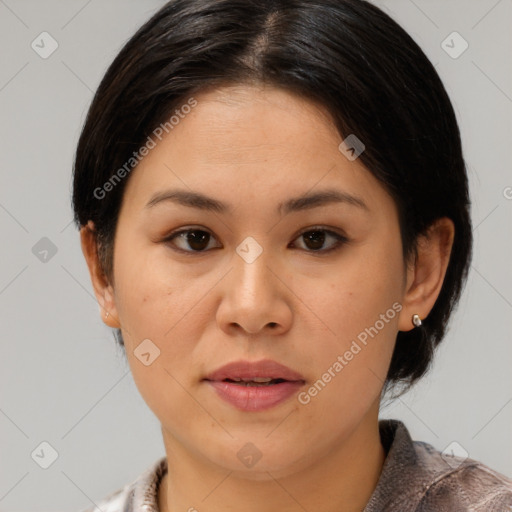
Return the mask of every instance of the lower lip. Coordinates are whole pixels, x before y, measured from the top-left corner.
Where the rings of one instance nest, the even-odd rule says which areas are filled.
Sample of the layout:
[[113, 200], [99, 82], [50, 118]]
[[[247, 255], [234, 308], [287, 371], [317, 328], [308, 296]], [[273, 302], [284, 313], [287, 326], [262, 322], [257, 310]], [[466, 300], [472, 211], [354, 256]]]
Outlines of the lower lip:
[[272, 385], [254, 386], [245, 386], [223, 381], [207, 381], [215, 390], [220, 397], [240, 410], [247, 411], [259, 411], [271, 408], [291, 397], [304, 385], [304, 381], [288, 381]]

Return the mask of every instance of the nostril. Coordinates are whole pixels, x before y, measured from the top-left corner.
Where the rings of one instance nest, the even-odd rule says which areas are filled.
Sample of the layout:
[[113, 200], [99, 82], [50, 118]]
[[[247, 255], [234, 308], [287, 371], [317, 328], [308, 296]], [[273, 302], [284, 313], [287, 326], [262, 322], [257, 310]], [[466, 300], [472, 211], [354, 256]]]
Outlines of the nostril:
[[270, 322], [272, 323], [269, 323], [269, 326], [272, 328], [276, 327], [278, 325], [274, 322]]

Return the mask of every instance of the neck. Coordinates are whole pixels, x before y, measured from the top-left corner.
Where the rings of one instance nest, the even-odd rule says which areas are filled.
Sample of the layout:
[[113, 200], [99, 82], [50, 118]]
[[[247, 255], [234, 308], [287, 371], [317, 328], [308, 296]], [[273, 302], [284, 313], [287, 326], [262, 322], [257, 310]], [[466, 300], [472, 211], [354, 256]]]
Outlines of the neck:
[[365, 508], [378, 481], [386, 455], [380, 440], [377, 417], [372, 420], [361, 423], [344, 442], [299, 471], [292, 471], [284, 476], [277, 476], [271, 472], [263, 471], [256, 480], [254, 473], [249, 477], [204, 461], [189, 453], [175, 440], [168, 435], [164, 436], [168, 465], [168, 471], [160, 486], [158, 498], [160, 512], [174, 512], [179, 511], [200, 512], [204, 510], [211, 512], [268, 512], [278, 510], [282, 512], [299, 512], [317, 510], [324, 512], [359, 512]]

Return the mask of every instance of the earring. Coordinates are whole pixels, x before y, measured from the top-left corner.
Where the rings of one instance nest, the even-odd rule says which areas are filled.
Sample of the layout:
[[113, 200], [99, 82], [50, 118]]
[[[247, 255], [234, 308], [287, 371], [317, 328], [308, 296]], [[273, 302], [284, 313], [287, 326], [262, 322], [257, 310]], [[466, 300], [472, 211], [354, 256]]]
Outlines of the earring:
[[415, 313], [412, 317], [412, 323], [417, 327], [421, 326], [422, 324], [421, 318], [416, 314]]
[[108, 310], [105, 315], [105, 318], [108, 318], [109, 314]]

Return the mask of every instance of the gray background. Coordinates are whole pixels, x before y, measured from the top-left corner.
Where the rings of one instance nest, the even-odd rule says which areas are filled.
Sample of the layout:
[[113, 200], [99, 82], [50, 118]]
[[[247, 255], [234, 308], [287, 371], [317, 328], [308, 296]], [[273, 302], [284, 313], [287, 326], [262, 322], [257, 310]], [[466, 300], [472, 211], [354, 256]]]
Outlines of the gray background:
[[[0, 37], [2, 61], [0, 72], [0, 176], [0, 230], [2, 239], [0, 293], [1, 358], [0, 363], [0, 511], [78, 511], [131, 481], [164, 453], [159, 424], [138, 393], [124, 358], [114, 343], [112, 332], [102, 323], [80, 247], [78, 233], [71, 222], [70, 192], [73, 154], [88, 105], [105, 69], [134, 30], [165, 2], [159, 0], [88, 0], [48, 1], [0, 0]], [[413, 36], [435, 65], [450, 94], [459, 119], [470, 176], [475, 242], [475, 255], [467, 287], [431, 373], [413, 391], [382, 410], [382, 416], [403, 419], [414, 438], [429, 442], [442, 451], [455, 440], [471, 456], [506, 474], [512, 476], [512, 371], [511, 315], [512, 299], [512, 214], [511, 131], [512, 83], [510, 53], [511, 0], [389, 0], [377, 2]], [[58, 452], [58, 459], [47, 469], [40, 468], [30, 455], [45, 440]], [[43, 30], [49, 32], [60, 46], [45, 60], [30, 47]], [[456, 59], [448, 55], [440, 44], [455, 30], [469, 43], [469, 48]], [[58, 251], [41, 262], [38, 252], [48, 245], [47, 237]], [[447, 39], [455, 52], [461, 48], [460, 41]]]

